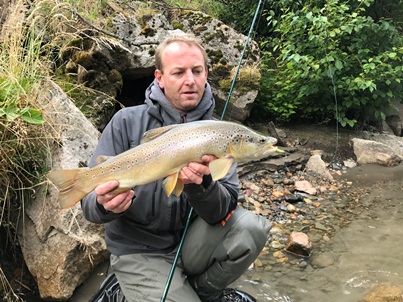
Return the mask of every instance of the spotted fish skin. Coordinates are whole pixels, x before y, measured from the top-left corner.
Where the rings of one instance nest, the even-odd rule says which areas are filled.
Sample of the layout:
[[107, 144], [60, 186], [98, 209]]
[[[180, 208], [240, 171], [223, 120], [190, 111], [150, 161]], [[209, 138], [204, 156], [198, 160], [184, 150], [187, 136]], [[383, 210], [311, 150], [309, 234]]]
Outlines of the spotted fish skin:
[[117, 193], [164, 178], [164, 188], [168, 196], [174, 194], [179, 196], [183, 189], [183, 182], [179, 176], [180, 170], [190, 162], [195, 161], [201, 162], [202, 156], [208, 154], [218, 157], [210, 163], [209, 166], [213, 180], [218, 180], [227, 174], [234, 161], [240, 162], [260, 159], [268, 156], [278, 149], [274, 146], [278, 141], [274, 138], [264, 136], [243, 125], [231, 122], [207, 120], [169, 126], [154, 129], [146, 132], [141, 143], [137, 146], [110, 159], [102, 157], [98, 158], [99, 164], [91, 168], [81, 168], [70, 170], [54, 170], [49, 172], [47, 177], [59, 190], [59, 201], [61, 208], [67, 208], [73, 206], [97, 186], [111, 180], [119, 181], [119, 187], [113, 192]]

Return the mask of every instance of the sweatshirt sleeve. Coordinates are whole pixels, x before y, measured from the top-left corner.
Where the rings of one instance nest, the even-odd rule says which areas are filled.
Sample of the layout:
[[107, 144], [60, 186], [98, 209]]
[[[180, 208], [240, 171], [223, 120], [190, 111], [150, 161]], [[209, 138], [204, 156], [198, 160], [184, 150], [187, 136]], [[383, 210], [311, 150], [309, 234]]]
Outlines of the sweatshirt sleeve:
[[193, 184], [185, 185], [184, 192], [188, 201], [192, 206], [198, 215], [209, 224], [215, 224], [221, 222], [230, 211], [236, 209], [239, 191], [239, 181], [236, 169], [237, 166], [235, 162], [231, 168], [228, 174], [223, 178], [217, 181], [213, 181], [210, 175], [204, 177], [202, 185]]

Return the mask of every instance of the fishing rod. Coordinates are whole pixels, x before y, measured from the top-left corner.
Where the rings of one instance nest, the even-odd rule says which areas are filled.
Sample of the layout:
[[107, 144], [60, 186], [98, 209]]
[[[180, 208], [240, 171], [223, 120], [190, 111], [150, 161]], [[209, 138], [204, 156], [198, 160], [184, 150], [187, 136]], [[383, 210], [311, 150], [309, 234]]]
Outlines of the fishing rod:
[[[241, 64], [249, 42], [259, 11], [265, 0], [259, 0], [259, 2], [254, 15], [244, 47], [234, 76], [232, 82], [223, 110], [220, 120], [223, 120], [231, 95], [237, 79]], [[193, 206], [190, 209], [180, 242], [177, 249], [174, 260], [172, 264], [170, 272], [167, 279], [163, 294], [161, 298], [160, 302], [165, 302], [169, 289], [176, 267], [178, 261], [181, 253], [182, 248], [193, 212]]]

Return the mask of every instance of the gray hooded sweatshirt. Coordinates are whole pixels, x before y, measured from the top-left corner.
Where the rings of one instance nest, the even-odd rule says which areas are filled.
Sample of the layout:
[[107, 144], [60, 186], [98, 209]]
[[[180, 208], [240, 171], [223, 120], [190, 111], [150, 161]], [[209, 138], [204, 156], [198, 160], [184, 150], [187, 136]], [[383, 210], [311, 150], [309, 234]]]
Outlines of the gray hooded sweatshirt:
[[[84, 215], [91, 222], [105, 224], [105, 237], [108, 249], [113, 254], [118, 256], [137, 253], [168, 253], [174, 250], [179, 242], [190, 208], [194, 207], [194, 213], [210, 224], [219, 223], [231, 210], [235, 209], [239, 190], [239, 182], [235, 163], [228, 174], [219, 181], [212, 181], [211, 176], [205, 176], [201, 185], [192, 184], [186, 185], [180, 197], [173, 196], [167, 197], [164, 191], [161, 180], [144, 185], [135, 187], [135, 196], [129, 209], [123, 213], [117, 214], [106, 211], [102, 206], [96, 202], [96, 195], [93, 191], [83, 199], [81, 203]], [[89, 163], [90, 168], [95, 165], [95, 158], [100, 155], [114, 156], [138, 145], [144, 133], [148, 130], [169, 125], [200, 120], [212, 119], [212, 115], [215, 103], [209, 84], [206, 85], [205, 91], [202, 99], [196, 108], [186, 113], [185, 117], [171, 105], [158, 85], [155, 79], [152, 84], [147, 88], [145, 104], [122, 109], [115, 114], [104, 130]]]

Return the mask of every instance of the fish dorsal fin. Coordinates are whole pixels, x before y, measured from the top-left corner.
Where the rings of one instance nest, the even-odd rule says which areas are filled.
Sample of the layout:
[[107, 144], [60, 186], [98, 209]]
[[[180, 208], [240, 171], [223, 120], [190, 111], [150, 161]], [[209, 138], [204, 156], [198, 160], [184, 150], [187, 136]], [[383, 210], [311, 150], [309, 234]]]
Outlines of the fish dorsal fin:
[[145, 132], [141, 141], [141, 143], [145, 143], [150, 141], [164, 134], [177, 126], [175, 125], [168, 125], [170, 126], [166, 126], [153, 129], [149, 130]]
[[100, 155], [95, 158], [95, 163], [98, 165], [113, 158], [113, 156], [110, 156]]
[[211, 161], [209, 164], [210, 171], [212, 176], [212, 179], [215, 181], [220, 179], [224, 177], [229, 171], [231, 167], [235, 160], [231, 157], [223, 157], [225, 158], [221, 158]]

